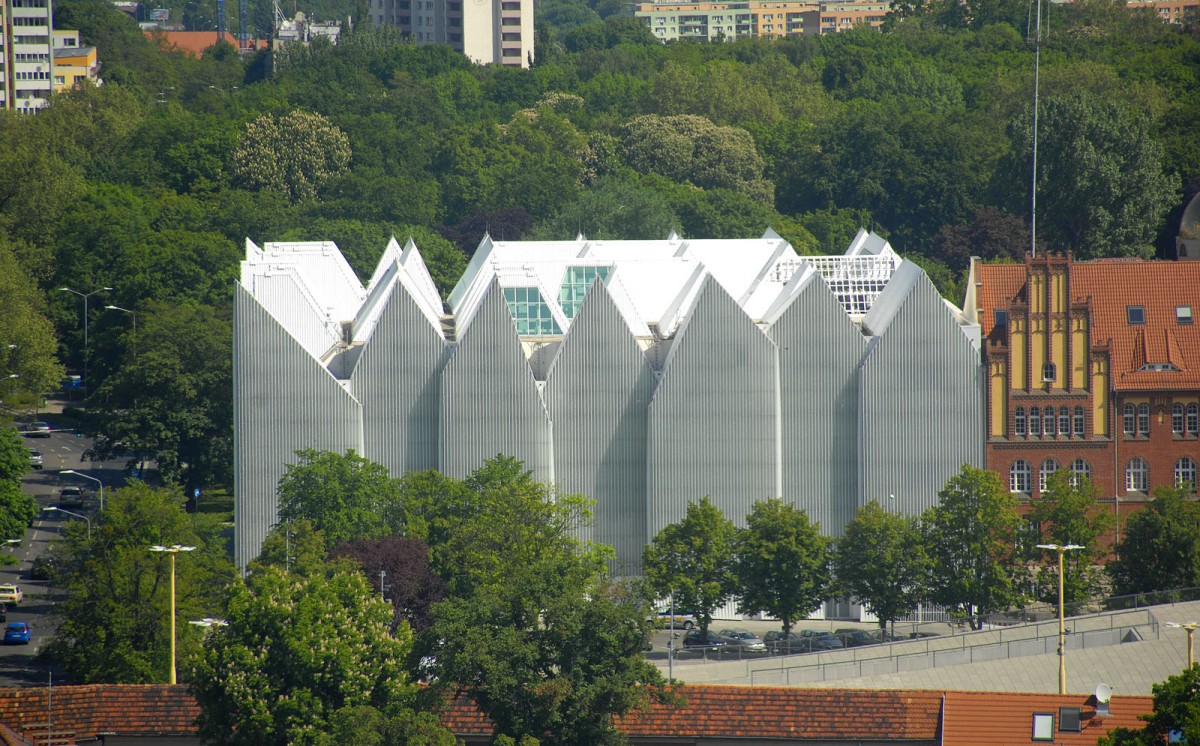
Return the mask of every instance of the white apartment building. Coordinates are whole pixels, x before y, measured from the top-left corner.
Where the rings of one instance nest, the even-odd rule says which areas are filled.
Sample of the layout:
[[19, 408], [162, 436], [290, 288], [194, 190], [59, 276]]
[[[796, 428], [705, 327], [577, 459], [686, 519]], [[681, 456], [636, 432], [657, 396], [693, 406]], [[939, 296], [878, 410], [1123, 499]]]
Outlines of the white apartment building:
[[368, 14], [372, 22], [397, 26], [419, 43], [433, 43], [448, 44], [478, 64], [499, 64], [517, 67], [528, 67], [532, 62], [534, 51], [534, 0], [370, 0]]
[[0, 10], [0, 82], [0, 103], [5, 109], [29, 112], [44, 107], [53, 91], [54, 37], [51, 29], [52, 19], [52, 0], [3, 0]]

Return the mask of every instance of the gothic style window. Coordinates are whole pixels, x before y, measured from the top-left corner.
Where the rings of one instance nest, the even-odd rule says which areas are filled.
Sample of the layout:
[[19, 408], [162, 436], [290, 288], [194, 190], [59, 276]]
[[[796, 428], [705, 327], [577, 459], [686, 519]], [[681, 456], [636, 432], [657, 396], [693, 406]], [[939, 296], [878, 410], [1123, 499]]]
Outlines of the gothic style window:
[[1196, 461], [1189, 457], [1184, 457], [1176, 462], [1174, 473], [1174, 483], [1177, 488], [1188, 487], [1193, 487], [1196, 485], [1197, 467]]
[[1074, 435], [1077, 437], [1083, 437], [1085, 433], [1085, 414], [1083, 406], [1076, 406], [1074, 410]]
[[1071, 482], [1072, 486], [1078, 486], [1083, 478], [1090, 479], [1092, 473], [1091, 468], [1087, 461], [1081, 458], [1074, 460], [1071, 464], [1070, 468], [1072, 472]]
[[1015, 435], [1023, 437], [1027, 435], [1026, 418], [1026, 411], [1024, 407], [1017, 407], [1015, 410]]

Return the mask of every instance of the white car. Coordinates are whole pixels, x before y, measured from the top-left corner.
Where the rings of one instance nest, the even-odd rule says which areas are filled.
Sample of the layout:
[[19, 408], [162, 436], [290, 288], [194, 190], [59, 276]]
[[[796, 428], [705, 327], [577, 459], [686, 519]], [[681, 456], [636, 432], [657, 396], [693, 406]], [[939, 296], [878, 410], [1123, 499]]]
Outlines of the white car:
[[44, 464], [44, 459], [43, 455], [40, 451], [33, 449], [29, 449], [30, 466], [36, 470], [42, 469]]
[[23, 593], [20, 587], [14, 584], [5, 584], [0, 586], [0, 603], [17, 605], [23, 600]]
[[696, 626], [696, 620], [693, 612], [679, 609], [674, 609], [674, 615], [670, 608], [663, 608], [658, 610], [651, 620], [659, 628], [672, 628], [690, 630]]

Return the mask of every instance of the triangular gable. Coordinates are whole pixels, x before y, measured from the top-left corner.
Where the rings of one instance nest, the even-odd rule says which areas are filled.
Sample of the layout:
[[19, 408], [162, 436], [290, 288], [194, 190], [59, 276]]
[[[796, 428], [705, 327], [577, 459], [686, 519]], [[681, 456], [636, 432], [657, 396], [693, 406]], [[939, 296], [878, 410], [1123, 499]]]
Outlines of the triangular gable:
[[863, 319], [862, 324], [865, 333], [875, 336], [882, 336], [885, 332], [907, 300], [914, 287], [924, 278], [928, 282], [922, 270], [912, 262], [905, 260], [896, 270], [888, 284], [875, 300], [873, 306]]
[[420, 252], [410, 235], [398, 262], [411, 282], [409, 285], [415, 293], [414, 297], [420, 298], [430, 311], [436, 317], [440, 316], [442, 309], [442, 301], [439, 293]]
[[707, 269], [698, 263], [692, 273], [659, 320], [658, 325], [660, 336], [665, 338], [674, 334], [681, 320], [686, 318], [687, 311], [693, 305], [698, 294], [709, 276]]

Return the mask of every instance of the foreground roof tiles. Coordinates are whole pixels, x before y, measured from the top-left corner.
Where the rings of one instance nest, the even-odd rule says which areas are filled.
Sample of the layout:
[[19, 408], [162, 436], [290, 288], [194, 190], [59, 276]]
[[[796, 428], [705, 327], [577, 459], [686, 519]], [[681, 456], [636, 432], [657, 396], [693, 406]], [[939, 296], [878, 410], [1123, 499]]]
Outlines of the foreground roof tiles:
[[[1028, 746], [1032, 744], [1033, 713], [1046, 713], [1054, 716], [1053, 743], [1057, 746], [1077, 746], [1096, 743], [1099, 738], [1114, 728], [1140, 729], [1146, 724], [1138, 718], [1153, 711], [1152, 698], [1144, 696], [1123, 696], [1110, 703], [1109, 715], [1098, 715], [1093, 701], [1079, 695], [1025, 694], [1000, 696], [990, 692], [959, 692], [947, 691], [945, 695], [943, 746], [966, 746], [986, 743], [990, 746]], [[1080, 708], [1081, 724], [1079, 732], [1061, 731], [1060, 708]]]

